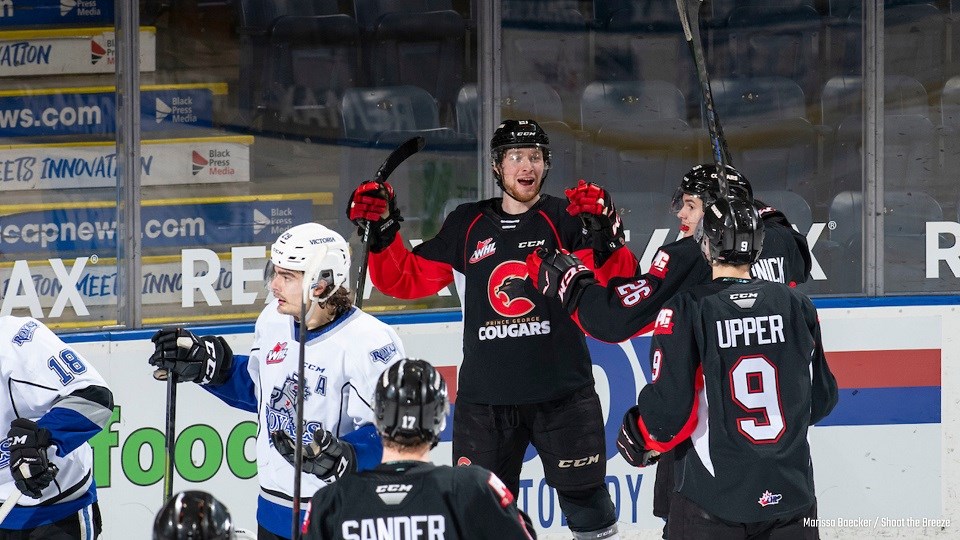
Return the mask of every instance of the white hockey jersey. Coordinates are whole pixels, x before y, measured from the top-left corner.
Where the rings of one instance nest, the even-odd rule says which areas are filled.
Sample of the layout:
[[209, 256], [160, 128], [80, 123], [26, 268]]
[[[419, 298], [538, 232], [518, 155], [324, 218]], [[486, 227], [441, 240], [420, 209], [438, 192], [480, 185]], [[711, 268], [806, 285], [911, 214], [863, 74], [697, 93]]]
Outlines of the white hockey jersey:
[[9, 440], [5, 437], [12, 421], [18, 417], [33, 420], [50, 431], [53, 445], [47, 450], [50, 461], [60, 469], [53, 482], [44, 490], [40, 499], [23, 496], [4, 524], [4, 528], [27, 528], [58, 520], [95, 500], [92, 472], [92, 450], [87, 441], [107, 424], [112, 412], [112, 397], [102, 377], [86, 359], [37, 320], [26, 317], [0, 316], [0, 386], [4, 389], [0, 403], [0, 498], [4, 500], [17, 490], [9, 468], [10, 463]]
[[[328, 430], [340, 437], [374, 421], [372, 407], [375, 384], [383, 370], [405, 356], [400, 339], [391, 327], [356, 308], [352, 309], [332, 323], [308, 334], [305, 350], [304, 444], [311, 442], [314, 429]], [[291, 527], [273, 524], [273, 516], [290, 523], [294, 477], [292, 466], [273, 447], [269, 432], [284, 429], [292, 438], [296, 436], [296, 397], [299, 354], [299, 327], [291, 316], [278, 313], [276, 299], [263, 310], [256, 322], [254, 340], [246, 367], [256, 396], [259, 427], [257, 441], [258, 478], [261, 488], [258, 521], [267, 528], [286, 537]], [[313, 474], [302, 474], [301, 493], [304, 502], [325, 484]], [[243, 395], [228, 396], [228, 387], [235, 387], [237, 381], [228, 381], [224, 386], [207, 389], [230, 403], [245, 402]], [[231, 378], [243, 377], [242, 366], [237, 365]]]

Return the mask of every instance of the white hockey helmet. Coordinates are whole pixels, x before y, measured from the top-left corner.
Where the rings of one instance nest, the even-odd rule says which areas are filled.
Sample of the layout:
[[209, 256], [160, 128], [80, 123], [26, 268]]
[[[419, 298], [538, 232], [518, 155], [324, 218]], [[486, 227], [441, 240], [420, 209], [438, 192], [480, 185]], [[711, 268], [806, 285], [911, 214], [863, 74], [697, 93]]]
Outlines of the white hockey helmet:
[[293, 227], [281, 234], [271, 248], [270, 262], [274, 266], [289, 270], [304, 272], [304, 285], [305, 295], [314, 288], [321, 279], [333, 285], [323, 297], [314, 297], [314, 301], [324, 301], [342, 286], [349, 291], [350, 251], [349, 245], [340, 234], [318, 223], [306, 223]]

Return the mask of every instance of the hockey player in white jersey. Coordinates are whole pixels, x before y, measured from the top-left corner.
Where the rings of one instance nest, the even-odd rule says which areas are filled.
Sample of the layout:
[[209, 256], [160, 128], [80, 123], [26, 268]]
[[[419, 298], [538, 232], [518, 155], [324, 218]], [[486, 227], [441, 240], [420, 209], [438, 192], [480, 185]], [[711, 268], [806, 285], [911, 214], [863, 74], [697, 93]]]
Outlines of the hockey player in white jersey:
[[87, 360], [40, 322], [32, 318], [5, 316], [0, 318], [0, 402], [0, 429], [9, 429], [0, 443], [0, 501], [19, 496], [17, 503], [0, 524], [0, 540], [25, 538], [51, 540], [94, 539], [101, 531], [100, 515], [92, 470], [92, 450], [87, 441], [103, 429], [112, 415], [113, 396], [100, 374]]
[[349, 246], [339, 234], [317, 223], [297, 225], [281, 235], [271, 248], [272, 270], [269, 285], [274, 297], [256, 321], [254, 340], [249, 356], [234, 355], [221, 336], [199, 337], [182, 328], [162, 329], [152, 338], [157, 348], [148, 362], [159, 369], [154, 374], [161, 379], [171, 369], [180, 380], [196, 382], [231, 406], [258, 414], [257, 462], [260, 487], [257, 516], [259, 540], [285, 539], [292, 531], [291, 515], [294, 480], [292, 440], [296, 432], [296, 396], [298, 384], [300, 317], [304, 278], [311, 281], [313, 300], [307, 314], [304, 397], [304, 461], [301, 480], [302, 498], [309, 498], [314, 492], [347, 472], [372, 468], [379, 464], [383, 446], [373, 423], [372, 400], [375, 384], [382, 371], [405, 355], [400, 339], [392, 328], [353, 306], [347, 289], [350, 264]]

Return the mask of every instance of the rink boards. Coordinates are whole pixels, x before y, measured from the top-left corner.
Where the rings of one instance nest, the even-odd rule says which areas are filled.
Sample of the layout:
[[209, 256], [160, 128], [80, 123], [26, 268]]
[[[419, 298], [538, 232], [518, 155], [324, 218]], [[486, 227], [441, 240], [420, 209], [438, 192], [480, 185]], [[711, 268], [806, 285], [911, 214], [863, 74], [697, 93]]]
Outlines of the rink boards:
[[[953, 403], [959, 378], [954, 367], [959, 352], [956, 339], [947, 330], [960, 324], [954, 298], [926, 299], [943, 305], [914, 305], [911, 300], [888, 299], [889, 305], [857, 308], [854, 301], [824, 301], [820, 307], [825, 348], [842, 390], [837, 410], [810, 433], [821, 517], [839, 533], [874, 526], [910, 536], [920, 529], [903, 529], [909, 523], [957, 517], [956, 496], [946, 488], [959, 478], [957, 466], [948, 458], [956, 446], [956, 415], [942, 411], [942, 403]], [[118, 406], [108, 430], [94, 439], [95, 475], [103, 503], [106, 538], [148, 538], [148, 524], [161, 501], [165, 385], [153, 381], [146, 360], [152, 350], [149, 331], [76, 334], [67, 338], [96, 365], [112, 387]], [[242, 526], [252, 527], [257, 495], [254, 458], [255, 416], [228, 407], [193, 385], [183, 385], [179, 394], [176, 489], [206, 489], [226, 501]], [[589, 341], [595, 365], [594, 372], [605, 413], [608, 466], [607, 484], [618, 511], [622, 531], [645, 536], [661, 525], [651, 514], [654, 469], [632, 469], [617, 454], [613, 444], [622, 414], [649, 378], [647, 353], [650, 337], [641, 337], [620, 345]], [[461, 325], [458, 312], [450, 313], [384, 316], [384, 320], [398, 329], [409, 355], [425, 358], [440, 366], [446, 378], [453, 381], [461, 359]], [[565, 531], [556, 493], [545, 484], [540, 459], [528, 450], [518, 501], [542, 532]], [[238, 354], [245, 353], [252, 339], [251, 325], [205, 327], [197, 331], [224, 335]], [[450, 423], [432, 457], [437, 463], [450, 463]]]

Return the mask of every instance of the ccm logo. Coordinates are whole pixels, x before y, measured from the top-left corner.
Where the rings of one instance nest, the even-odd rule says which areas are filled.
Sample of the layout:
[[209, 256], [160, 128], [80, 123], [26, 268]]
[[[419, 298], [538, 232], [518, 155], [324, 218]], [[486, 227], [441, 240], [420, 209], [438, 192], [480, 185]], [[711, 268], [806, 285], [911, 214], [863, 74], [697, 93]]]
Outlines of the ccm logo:
[[575, 468], [582, 467], [587, 465], [599, 463], [600, 454], [595, 455], [577, 459], [569, 460], [559, 460], [558, 465], [561, 468], [569, 468], [573, 467]]
[[753, 298], [754, 299], [758, 298], [758, 293], [735, 293], [730, 295], [730, 300], [745, 299], [749, 299]]
[[380, 485], [376, 487], [376, 493], [406, 493], [412, 491], [412, 485], [400, 484], [390, 484], [386, 485]]
[[536, 240], [532, 241], [520, 242], [517, 247], [521, 249], [524, 248], [528, 248], [541, 246], [545, 244], [545, 240]]

